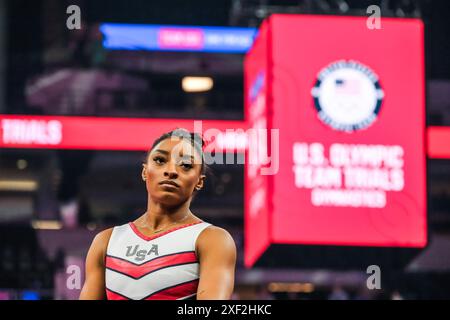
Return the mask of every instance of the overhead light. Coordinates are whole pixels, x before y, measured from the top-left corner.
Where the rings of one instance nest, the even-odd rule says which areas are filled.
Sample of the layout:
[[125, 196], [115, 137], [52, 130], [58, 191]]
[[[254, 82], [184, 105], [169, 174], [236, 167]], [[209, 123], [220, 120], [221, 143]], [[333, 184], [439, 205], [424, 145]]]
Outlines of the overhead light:
[[60, 221], [54, 220], [33, 220], [32, 223], [31, 222], [33, 228], [39, 230], [58, 230], [62, 228], [62, 224]]
[[97, 227], [98, 226], [94, 223], [88, 223], [86, 226], [89, 231], [94, 231]]
[[36, 190], [38, 186], [38, 182], [31, 180], [0, 180], [0, 191], [26, 191], [30, 192]]
[[19, 159], [16, 164], [18, 169], [21, 170], [23, 170], [27, 168], [28, 164], [28, 162], [27, 161], [23, 159]]
[[314, 285], [311, 283], [287, 283], [273, 282], [268, 285], [268, 287], [269, 291], [274, 292], [293, 292], [306, 293], [310, 293], [314, 291]]
[[182, 79], [182, 89], [186, 92], [203, 92], [211, 90], [213, 87], [213, 79], [210, 77], [197, 77], [187, 76]]

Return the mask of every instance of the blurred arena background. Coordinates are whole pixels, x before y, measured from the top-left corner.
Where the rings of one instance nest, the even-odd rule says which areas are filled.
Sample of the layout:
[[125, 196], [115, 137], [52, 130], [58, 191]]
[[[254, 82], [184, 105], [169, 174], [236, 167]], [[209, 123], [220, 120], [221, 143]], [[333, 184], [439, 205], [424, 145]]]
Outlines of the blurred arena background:
[[[422, 18], [425, 28], [426, 119], [427, 126], [450, 126], [450, 5], [448, 1], [384, 0], [380, 1], [320, 0], [217, 0], [211, 1], [153, 0], [93, 0], [0, 0], [0, 115], [34, 115], [217, 120], [244, 121], [244, 88], [243, 65], [245, 49], [227, 52], [182, 50], [172, 51], [153, 49], [113, 50], [104, 45], [103, 24], [111, 23], [209, 27], [216, 26], [257, 29], [263, 20], [274, 13], [367, 16], [366, 7], [374, 4], [380, 6], [383, 17]], [[125, 223], [142, 214], [146, 207], [146, 192], [139, 175], [145, 151], [16, 148], [0, 148], [0, 299], [78, 299], [79, 290], [67, 288], [68, 266], [79, 266], [82, 273], [85, 256], [94, 235], [105, 228]], [[242, 164], [212, 165], [213, 174], [193, 203], [192, 211], [205, 220], [229, 230], [238, 245], [238, 258], [234, 299], [450, 299], [450, 159], [427, 159], [428, 246], [399, 266], [386, 264], [382, 276], [382, 290], [368, 290], [366, 286], [367, 274], [365, 269], [332, 265], [318, 253], [303, 256], [311, 263], [305, 267], [277, 267], [277, 256], [266, 266], [244, 267], [244, 168]], [[74, 4], [81, 8], [81, 30], [66, 29], [67, 7]], [[205, 76], [209, 87], [198, 93], [189, 89], [186, 77]], [[378, 255], [368, 249], [363, 258], [366, 265], [377, 264]], [[352, 259], [348, 256], [336, 255], [335, 259]]]

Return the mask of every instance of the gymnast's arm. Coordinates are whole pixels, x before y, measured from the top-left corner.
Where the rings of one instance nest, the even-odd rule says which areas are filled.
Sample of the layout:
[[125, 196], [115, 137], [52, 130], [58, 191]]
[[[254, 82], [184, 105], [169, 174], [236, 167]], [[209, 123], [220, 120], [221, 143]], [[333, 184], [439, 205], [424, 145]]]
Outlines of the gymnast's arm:
[[225, 300], [230, 299], [234, 288], [234, 282], [236, 258], [236, 247], [233, 239], [229, 233], [225, 230], [214, 226], [211, 226], [202, 231], [197, 239], [196, 248], [200, 266], [200, 279], [197, 291], [197, 300]]
[[86, 279], [79, 298], [81, 300], [102, 300], [106, 299], [105, 276], [105, 266], [104, 264], [107, 246], [113, 229], [111, 228], [97, 234], [92, 243], [87, 255], [85, 269], [86, 267]]

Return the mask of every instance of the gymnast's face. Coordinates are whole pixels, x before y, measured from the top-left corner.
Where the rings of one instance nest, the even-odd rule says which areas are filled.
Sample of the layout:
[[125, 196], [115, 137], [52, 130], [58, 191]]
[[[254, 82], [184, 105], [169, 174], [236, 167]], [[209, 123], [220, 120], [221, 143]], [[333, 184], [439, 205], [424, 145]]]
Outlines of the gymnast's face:
[[164, 140], [155, 146], [148, 156], [147, 161], [143, 166], [142, 174], [142, 178], [146, 183], [147, 191], [153, 200], [168, 206], [178, 206], [190, 199], [194, 191], [202, 188], [204, 183], [205, 175], [201, 174], [202, 159], [200, 155], [190, 143], [184, 139], [176, 137], [172, 137]]

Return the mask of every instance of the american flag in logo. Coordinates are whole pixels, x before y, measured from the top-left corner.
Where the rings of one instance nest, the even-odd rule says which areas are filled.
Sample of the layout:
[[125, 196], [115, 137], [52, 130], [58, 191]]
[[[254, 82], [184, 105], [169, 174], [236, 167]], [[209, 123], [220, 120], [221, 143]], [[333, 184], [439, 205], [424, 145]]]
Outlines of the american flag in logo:
[[360, 86], [360, 82], [356, 79], [352, 79], [350, 78], [348, 79], [338, 78], [336, 79], [335, 80], [335, 93], [340, 94], [352, 95], [359, 94], [361, 90]]

